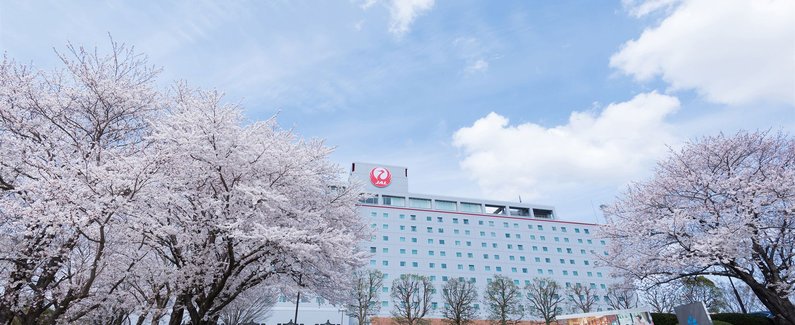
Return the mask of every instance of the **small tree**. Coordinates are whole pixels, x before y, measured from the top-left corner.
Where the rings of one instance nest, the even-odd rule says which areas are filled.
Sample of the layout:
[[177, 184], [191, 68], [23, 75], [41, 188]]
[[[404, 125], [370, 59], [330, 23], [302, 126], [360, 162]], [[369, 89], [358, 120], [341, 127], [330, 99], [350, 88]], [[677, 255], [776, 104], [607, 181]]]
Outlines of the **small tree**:
[[391, 296], [394, 306], [392, 313], [395, 322], [401, 325], [418, 325], [426, 323], [423, 319], [431, 308], [431, 301], [434, 288], [428, 277], [414, 274], [404, 274], [393, 281], [391, 291]]
[[726, 303], [723, 298], [723, 292], [712, 281], [702, 276], [697, 276], [695, 277], [685, 278], [681, 280], [681, 302], [684, 304], [702, 301], [704, 303], [708, 311], [712, 313], [716, 313], [721, 311], [726, 307]]
[[221, 324], [228, 325], [248, 324], [269, 317], [272, 308], [276, 301], [276, 293], [266, 288], [257, 288], [241, 293], [234, 301], [229, 304], [221, 311], [219, 319]]
[[378, 313], [380, 309], [379, 296], [379, 291], [383, 284], [383, 272], [373, 269], [366, 270], [358, 270], [354, 273], [353, 280], [353, 287], [351, 293], [350, 303], [346, 306], [347, 310], [347, 314], [351, 317], [355, 317], [360, 325], [369, 324], [369, 318]]
[[608, 287], [606, 297], [608, 306], [616, 310], [629, 309], [637, 307], [638, 303], [638, 298], [636, 294], [636, 289], [634, 286], [627, 284], [613, 284]]
[[544, 319], [545, 323], [548, 325], [557, 317], [560, 305], [564, 300], [561, 295], [562, 289], [559, 284], [550, 278], [535, 278], [531, 283], [526, 286], [527, 296], [529, 302], [530, 312], [534, 315]]
[[678, 287], [670, 284], [660, 284], [648, 288], [644, 290], [642, 298], [647, 305], [651, 307], [652, 312], [659, 313], [672, 313], [674, 308], [678, 303], [680, 293], [678, 291]]
[[520, 289], [511, 278], [499, 275], [495, 275], [493, 281], [488, 283], [484, 296], [484, 302], [487, 306], [488, 318], [493, 324], [504, 325], [516, 324], [524, 317], [525, 311], [522, 302], [522, 293]]
[[475, 303], [478, 298], [477, 290], [473, 282], [451, 279], [443, 286], [442, 295], [444, 306], [442, 310], [442, 315], [446, 322], [452, 325], [465, 325], [471, 323], [477, 316], [477, 309], [475, 309]]
[[593, 307], [596, 303], [598, 296], [597, 289], [592, 288], [578, 283], [566, 290], [566, 294], [574, 312], [578, 312], [587, 313], [592, 311]]

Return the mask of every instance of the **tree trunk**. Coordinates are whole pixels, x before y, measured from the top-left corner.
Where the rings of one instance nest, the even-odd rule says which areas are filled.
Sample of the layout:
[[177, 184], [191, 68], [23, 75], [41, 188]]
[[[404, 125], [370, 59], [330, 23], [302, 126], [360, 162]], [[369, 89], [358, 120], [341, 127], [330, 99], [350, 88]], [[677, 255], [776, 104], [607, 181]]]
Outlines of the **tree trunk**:
[[744, 274], [740, 274], [744, 282], [749, 285], [752, 290], [769, 311], [775, 314], [774, 322], [779, 325], [790, 325], [795, 324], [795, 305], [786, 297], [780, 297], [775, 291], [770, 289], [754, 280], [750, 275]]

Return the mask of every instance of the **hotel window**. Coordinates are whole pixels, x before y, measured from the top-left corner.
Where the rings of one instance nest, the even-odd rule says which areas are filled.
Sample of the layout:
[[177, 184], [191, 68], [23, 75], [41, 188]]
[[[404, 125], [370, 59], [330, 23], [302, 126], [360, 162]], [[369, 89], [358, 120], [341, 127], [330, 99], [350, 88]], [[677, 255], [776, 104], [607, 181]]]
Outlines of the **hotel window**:
[[375, 212], [371, 212], [371, 217], [376, 217], [377, 215], [377, 213]]
[[416, 215], [410, 215], [410, 220], [415, 221], [416, 219]]
[[505, 233], [505, 237], [507, 238], [511, 238], [511, 234], [509, 233]]
[[543, 251], [546, 252], [548, 252], [548, 247], [543, 247]]
[[431, 207], [431, 201], [430, 199], [410, 198], [409, 199], [409, 203], [410, 207], [415, 208], [421, 208], [430, 209]]
[[492, 243], [492, 248], [498, 248], [498, 244], [496, 243]]
[[518, 246], [517, 244], [517, 249], [521, 251], [523, 251], [523, 245], [519, 244]]
[[388, 302], [386, 301], [381, 301], [381, 303], [382, 307], [386, 307], [388, 306]]
[[470, 235], [470, 233], [471, 235], [470, 230], [465, 230], [465, 235]]
[[601, 272], [597, 272], [597, 277], [602, 278], [603, 276]]
[[376, 253], [376, 247], [370, 247], [370, 253]]
[[433, 244], [434, 242], [434, 240], [432, 239], [427, 239], [427, 243], [429, 244]]
[[494, 221], [489, 221], [488, 224], [489, 222], [489, 226], [493, 227], [494, 225]]
[[388, 224], [382, 224], [382, 229], [388, 229]]
[[565, 259], [561, 259], [559, 260], [560, 264], [565, 264]]
[[412, 266], [416, 268], [417, 266], [418, 268], [418, 262], [412, 262]]
[[432, 217], [431, 216], [427, 216], [426, 219], [426, 221], [431, 222], [432, 221]]
[[411, 242], [416, 243], [417, 243], [417, 238], [416, 237], [412, 237], [411, 240]]
[[485, 232], [484, 231], [480, 231], [480, 235], [481, 237], [485, 236]]
[[410, 226], [412, 232], [416, 232], [417, 228], [416, 226]]
[[543, 230], [543, 227], [541, 225], [537, 225], [537, 230]]
[[584, 229], [584, 233], [587, 234], [589, 234], [589, 229]]
[[534, 251], [538, 251], [538, 247], [536, 246], [532, 246], [532, 250]]
[[509, 223], [507, 222], [503, 222], [503, 224], [504, 228], [508, 228], [509, 227]]
[[434, 254], [434, 251], [430, 250], [432, 251], [428, 251], [428, 255], [430, 256], [434, 256], [435, 252]]
[[507, 244], [507, 249], [512, 249], [512, 244]]
[[478, 222], [479, 225], [484, 225], [484, 221], [480, 220]]
[[540, 257], [535, 257], [535, 262], [540, 263], [541, 261]]
[[458, 224], [459, 222], [458, 223], [458, 218], [453, 218], [452, 220], [453, 224]]
[[556, 231], [557, 229], [557, 227], [556, 226], [552, 226], [552, 231]]
[[383, 241], [388, 241], [388, 236], [384, 236], [382, 237]]
[[404, 261], [400, 261], [399, 264], [400, 266], [404, 267], [406, 264], [406, 262]]
[[574, 265], [575, 264], [575, 260], [571, 259], [569, 261], [570, 264]]
[[567, 238], [564, 238], [564, 242], [568, 243], [569, 242], [569, 238], [565, 237]]
[[375, 266], [376, 264], [376, 260], [370, 260], [370, 264], [371, 266]]
[[456, 209], [456, 202], [450, 201], [435, 200], [435, 206], [437, 210], [455, 211]]
[[521, 235], [519, 234], [515, 234], [515, 236], [517, 239], [521, 239]]
[[475, 266], [470, 264], [471, 265], [468, 265], [469, 272], [470, 271], [475, 271]]
[[520, 256], [520, 261], [525, 261], [526, 260], [525, 256]]
[[575, 233], [580, 233], [580, 229], [579, 228], [575, 228]]
[[467, 247], [471, 247], [472, 245], [471, 241], [467, 241], [466, 244]]
[[564, 275], [568, 275], [568, 271], [567, 270], [563, 270], [562, 273]]
[[444, 251], [440, 251], [440, 256], [446, 256], [446, 252]]
[[589, 261], [587, 260], [585, 260], [584, 263], [584, 265], [589, 265]]
[[444, 229], [442, 228], [437, 228], [437, 233], [444, 233]]
[[405, 206], [405, 199], [404, 197], [386, 196], [382, 196], [383, 202], [384, 205], [395, 206]]
[[515, 256], [511, 255], [510, 254], [509, 259], [510, 261], [514, 261], [515, 260]]
[[480, 204], [470, 203], [461, 202], [460, 205], [460, 210], [463, 212], [478, 213], [482, 213], [482, 207]]
[[444, 245], [445, 244], [445, 240], [444, 239], [440, 239], [439, 242], [440, 245]]
[[593, 275], [593, 273], [589, 271], [588, 273], [587, 271], [587, 276], [590, 277], [594, 276]]
[[566, 231], [567, 233], [567, 228], [565, 227], [561, 227], [561, 231], [565, 233]]
[[535, 240], [536, 239], [535, 235], [530, 235], [530, 239], [533, 240]]
[[490, 266], [486, 266], [484, 267], [485, 271], [491, 271], [491, 267]]
[[388, 253], [388, 248], [382, 248], [382, 253]]
[[446, 269], [447, 267], [446, 263], [441, 263], [441, 267], [442, 269]]
[[588, 244], [592, 244], [592, 240], [590, 239], [588, 239], [587, 242]]
[[540, 240], [543, 241], [545, 241], [545, 236], [541, 235], [543, 236], [540, 236]]
[[577, 239], [578, 243], [582, 244], [583, 242], [583, 240], [581, 239]]
[[602, 245], [606, 245], [606, 244], [604, 240], [600, 240], [600, 244]]
[[406, 249], [402, 249], [402, 247], [399, 251], [400, 254], [406, 254]]
[[573, 276], [578, 276], [578, 271], [574, 271], [572, 272]]
[[458, 264], [457, 267], [458, 270], [463, 270], [463, 266], [462, 264]]
[[547, 271], [548, 276], [549, 275], [553, 275], [553, 270], [549, 269]]
[[431, 227], [426, 227], [427, 234], [428, 233], [433, 233], [433, 228]]
[[545, 262], [547, 263], [551, 263], [551, 259], [549, 258], [545, 258]]
[[569, 254], [573, 253], [572, 252], [572, 249], [570, 248], [566, 248], [566, 252]]
[[528, 273], [528, 269], [526, 268], [522, 268], [522, 273], [526, 273], [524, 274]]
[[562, 248], [556, 248], [556, 249], [558, 253], [562, 253]]
[[412, 255], [417, 255], [418, 251], [415, 249], [414, 248], [411, 252]]
[[463, 253], [461, 252], [456, 252], [456, 257], [460, 257], [459, 258], [463, 256]]
[[406, 241], [406, 237], [400, 237], [399, 240], [401, 242], [405, 242]]
[[560, 240], [560, 238], [558, 237], [554, 237], [554, 241], [557, 242], [561, 241]]
[[[517, 268], [516, 267], [512, 267], [511, 270], [512, 273], [516, 273], [517, 272]], [[518, 280], [517, 281], [518, 283]]]
[[404, 214], [400, 214], [399, 217], [399, 219], [405, 219], [405, 215]]
[[473, 253], [469, 252], [471, 253], [467, 253], [467, 257], [469, 258], [473, 258]]
[[388, 292], [389, 288], [387, 287], [382, 287], [382, 292]]
[[497, 272], [502, 272], [502, 268], [499, 266], [497, 266], [496, 269]]
[[481, 245], [484, 249], [485, 248], [487, 247], [487, 243], [483, 242], [482, 241]]
[[405, 225], [400, 225], [399, 229], [402, 231], [406, 230], [405, 229]]
[[383, 267], [384, 266], [388, 266], [388, 262], [389, 261], [385, 260], [383, 261], [382, 262]]
[[443, 217], [437, 217], [437, 222], [442, 223], [443, 221]]
[[491, 237], [496, 237], [496, 233], [494, 232], [492, 232], [490, 233]]
[[465, 224], [469, 224], [469, 219], [464, 219], [463, 222]]
[[543, 275], [543, 269], [537, 269], [537, 273]]

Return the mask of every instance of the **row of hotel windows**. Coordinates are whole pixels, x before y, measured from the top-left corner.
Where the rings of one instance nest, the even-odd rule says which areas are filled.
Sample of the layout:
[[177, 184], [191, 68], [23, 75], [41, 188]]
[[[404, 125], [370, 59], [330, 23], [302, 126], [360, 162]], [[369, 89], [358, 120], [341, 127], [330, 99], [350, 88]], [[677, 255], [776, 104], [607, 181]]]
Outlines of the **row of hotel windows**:
[[[447, 240], [443, 239], [435, 240], [432, 238], [427, 238], [427, 244], [433, 244], [437, 241], [439, 245], [445, 245]], [[418, 237], [410, 237], [410, 243], [418, 243]], [[524, 250], [524, 244], [517, 244], [516, 249], [520, 251]], [[462, 241], [458, 240], [454, 240], [454, 246], [462, 246]], [[574, 251], [572, 248], [565, 248], [565, 252], [572, 255]], [[389, 236], [387, 235], [382, 235], [382, 241], [389, 242]], [[545, 246], [541, 246], [540, 249], [544, 252], [549, 252], [549, 247]], [[555, 248], [557, 253], [564, 253], [564, 248], [560, 247]], [[498, 249], [499, 247], [498, 243], [492, 243], [490, 248]], [[490, 246], [485, 242], [481, 242], [481, 248], [487, 248]], [[472, 241], [465, 241], [464, 244], [468, 247], [472, 247]], [[407, 237], [401, 237], [399, 237], [399, 242], [407, 242]], [[514, 249], [514, 244], [506, 244], [507, 249]], [[532, 246], [532, 251], [539, 251], [539, 246]], [[580, 254], [585, 255], [587, 254], [585, 249], [580, 249]], [[606, 256], [610, 255], [606, 250], [602, 253]], [[374, 241], [377, 237], [372, 236], [370, 241]], [[590, 254], [595, 254], [594, 250], [590, 250]]]
[[[409, 197], [407, 202], [406, 197], [396, 196], [381, 195], [381, 205], [397, 207], [406, 207], [422, 209], [432, 209], [446, 211], [485, 214], [520, 216], [533, 216], [539, 218], [550, 219], [554, 216], [552, 210], [543, 209], [497, 205], [466, 202], [460, 202], [452, 201]], [[379, 198], [375, 195], [361, 200], [362, 203], [369, 204], [379, 204]]]
[[[579, 276], [579, 271], [575, 270], [571, 271], [571, 273], [567, 270], [562, 270], [562, 275], [565, 276], [571, 275], [572, 276]], [[432, 269], [436, 269], [437, 263], [435, 262], [428, 263], [428, 267]], [[470, 271], [476, 271], [475, 265], [469, 264], [466, 269]], [[514, 267], [510, 267], [511, 273], [519, 273], [520, 268]], [[448, 267], [447, 263], [438, 263], [440, 269], [447, 269]], [[495, 272], [503, 272], [503, 268], [500, 266], [496, 266], [493, 268]], [[550, 269], [546, 269], [546, 275], [555, 275], [554, 270]], [[411, 267], [418, 268], [419, 266], [419, 262], [410, 262]], [[409, 264], [405, 261], [400, 261], [399, 264], [402, 267], [407, 267]], [[457, 270], [465, 270], [464, 264], [457, 264]], [[545, 274], [544, 270], [539, 268], [536, 271], [538, 275], [543, 275]], [[490, 266], [485, 266], [483, 271], [492, 272], [492, 267]], [[529, 274], [528, 268], [521, 268], [521, 273], [525, 274]], [[594, 277], [594, 272], [590, 271], [586, 272], [587, 277]], [[389, 261], [383, 259], [382, 266], [389, 266]], [[376, 260], [370, 260], [370, 266], [377, 266]], [[596, 276], [600, 278], [603, 277], [602, 272], [596, 272]]]
[[[543, 259], [544, 263], [550, 264], [552, 260], [551, 258], [547, 257]], [[407, 249], [402, 248], [398, 250], [400, 254], [407, 254]], [[435, 251], [429, 250], [427, 252], [427, 256], [435, 256]], [[474, 255], [471, 251], [466, 253], [467, 258], [474, 258]], [[446, 251], [439, 251], [439, 257], [446, 257]], [[500, 255], [498, 254], [491, 255], [494, 260], [500, 260]], [[411, 255], [418, 255], [418, 250], [416, 249], [411, 249]], [[543, 262], [541, 257], [535, 257], [534, 261], [538, 263]], [[463, 252], [456, 252], [455, 256], [459, 258], [463, 257]], [[376, 247], [370, 247], [370, 253], [376, 253], [377, 251]], [[509, 255], [509, 261], [515, 261], [517, 258], [513, 255]], [[526, 262], [526, 256], [519, 256], [519, 261]], [[560, 257], [559, 262], [561, 264], [566, 264], [566, 259]], [[587, 266], [591, 265], [588, 260], [583, 260], [583, 265]], [[482, 254], [484, 260], [489, 260], [489, 254]], [[576, 261], [573, 259], [569, 259], [569, 264], [574, 265]], [[388, 248], [382, 248], [382, 253], [388, 253]]]
[[[406, 225], [399, 225], [399, 231], [405, 231], [408, 229], [412, 232], [417, 232], [417, 226], [412, 225], [407, 227]], [[518, 239], [522, 238], [521, 234], [517, 233], [513, 234], [509, 233], [503, 233], [504, 237], [509, 239], [513, 238]], [[434, 233], [434, 227], [426, 227], [426, 233]], [[389, 224], [382, 224], [381, 230], [389, 230]], [[445, 229], [440, 227], [436, 229], [436, 233], [445, 233]], [[461, 233], [459, 229], [453, 229], [453, 234], [459, 235]], [[480, 237], [486, 237], [487, 232], [483, 231], [479, 232]], [[539, 235], [539, 239], [543, 241], [547, 240], [545, 235]], [[528, 239], [536, 240], [536, 235], [530, 234]], [[464, 230], [464, 235], [471, 235], [471, 230]], [[557, 236], [553, 238], [555, 242], [560, 242], [561, 238]], [[375, 229], [379, 226], [375, 223], [371, 224], [371, 228]], [[496, 237], [497, 233], [495, 232], [490, 232], [490, 237]], [[567, 243], [571, 241], [568, 237], [564, 237], [563, 241]], [[576, 239], [580, 244], [584, 243], [583, 238]], [[586, 239], [587, 244], [593, 244], [592, 239]], [[601, 239], [600, 243], [605, 246], [605, 241]]]
[[[495, 222], [491, 220], [486, 221], [482, 220], [478, 220], [478, 225], [487, 225], [494, 228]], [[470, 224], [469, 219], [464, 218], [459, 221], [459, 218], [451, 218], [453, 224], [458, 224], [461, 220], [466, 225]], [[435, 218], [438, 223], [444, 223], [444, 217], [439, 216]], [[560, 226], [560, 231], [564, 233], [568, 232], [568, 228], [565, 226]], [[409, 215], [409, 219], [412, 221], [417, 221], [417, 215]], [[543, 231], [544, 229], [543, 225], [535, 225], [536, 230]], [[510, 224], [509, 222], [502, 222], [504, 228], [509, 228]], [[583, 228], [582, 231], [585, 234], [590, 234], [590, 230], [587, 228]], [[426, 216], [426, 221], [431, 222], [435, 219], [430, 216]], [[399, 214], [399, 219], [406, 219], [406, 214]], [[582, 229], [578, 228], [574, 228], [574, 233], [580, 233]], [[370, 217], [377, 217], [377, 212], [371, 212]], [[558, 226], [551, 226], [552, 231], [558, 231]], [[513, 223], [513, 228], [519, 228], [519, 223]], [[387, 213], [383, 213], [383, 218], [388, 218], [389, 214]], [[528, 229], [533, 230], [533, 225], [527, 224]]]

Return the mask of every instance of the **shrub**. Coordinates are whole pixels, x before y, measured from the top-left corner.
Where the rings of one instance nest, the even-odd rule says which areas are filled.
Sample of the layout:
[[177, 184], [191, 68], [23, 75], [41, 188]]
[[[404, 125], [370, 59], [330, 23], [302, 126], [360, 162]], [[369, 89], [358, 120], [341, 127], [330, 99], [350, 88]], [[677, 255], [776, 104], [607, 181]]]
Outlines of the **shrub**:
[[678, 325], [678, 321], [677, 320], [676, 315], [672, 314], [662, 313], [651, 313], [652, 319], [655, 325]]
[[716, 314], [712, 314], [710, 315], [713, 321], [713, 322], [717, 320], [733, 324], [744, 325], [771, 325], [773, 324], [772, 320], [762, 316], [758, 316], [738, 313], [720, 313]]

